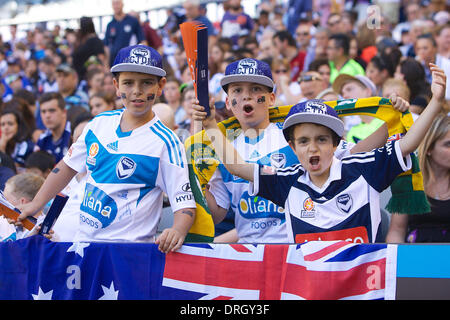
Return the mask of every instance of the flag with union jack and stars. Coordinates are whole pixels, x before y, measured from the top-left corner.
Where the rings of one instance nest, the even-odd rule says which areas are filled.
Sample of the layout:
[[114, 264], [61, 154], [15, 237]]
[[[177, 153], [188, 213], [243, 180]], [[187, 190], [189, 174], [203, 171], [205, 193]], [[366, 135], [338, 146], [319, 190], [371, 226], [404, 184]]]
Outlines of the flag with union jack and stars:
[[0, 300], [27, 300], [39, 299], [54, 300], [148, 300], [152, 299], [169, 300], [264, 300], [297, 299], [329, 300], [342, 299], [395, 299], [396, 245], [378, 244], [357, 244], [341, 241], [314, 241], [299, 245], [275, 244], [186, 244], [177, 252], [166, 255], [157, 250], [157, 245], [145, 243], [75, 243], [51, 242], [40, 235], [16, 241], [0, 243]]

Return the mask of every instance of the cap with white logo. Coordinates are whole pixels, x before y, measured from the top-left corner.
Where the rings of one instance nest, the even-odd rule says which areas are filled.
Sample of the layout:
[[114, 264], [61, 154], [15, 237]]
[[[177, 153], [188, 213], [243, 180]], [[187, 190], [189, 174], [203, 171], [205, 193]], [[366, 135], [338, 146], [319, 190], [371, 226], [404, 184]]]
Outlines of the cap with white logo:
[[226, 67], [225, 74], [220, 83], [225, 92], [227, 91], [227, 87], [229, 83], [244, 82], [250, 82], [259, 84], [264, 85], [272, 89], [274, 88], [274, 84], [270, 67], [268, 64], [262, 61], [250, 58], [246, 58], [231, 63]]
[[283, 124], [283, 133], [287, 141], [291, 140], [288, 135], [288, 128], [300, 123], [313, 123], [322, 125], [329, 128], [333, 131], [340, 137], [342, 137], [344, 133], [344, 125], [342, 120], [338, 116], [337, 112], [331, 107], [325, 104], [323, 100], [315, 99], [309, 100], [292, 106]]
[[162, 66], [162, 59], [159, 53], [154, 49], [150, 47], [143, 45], [136, 45], [127, 47], [121, 49], [118, 53], [111, 68], [111, 72], [135, 72], [149, 74], [159, 76], [166, 76], [166, 73]]

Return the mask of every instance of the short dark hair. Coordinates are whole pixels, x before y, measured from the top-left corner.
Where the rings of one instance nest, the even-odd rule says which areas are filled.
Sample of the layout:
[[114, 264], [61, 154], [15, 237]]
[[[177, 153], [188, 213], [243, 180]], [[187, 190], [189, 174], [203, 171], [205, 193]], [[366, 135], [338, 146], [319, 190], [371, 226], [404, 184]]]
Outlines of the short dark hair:
[[424, 33], [426, 34], [422, 34], [418, 36], [416, 41], [420, 39], [426, 39], [430, 40], [431, 44], [432, 42], [433, 47], [437, 47], [437, 43], [435, 39], [431, 33]]
[[64, 99], [62, 95], [58, 92], [46, 92], [41, 96], [39, 100], [39, 104], [41, 105], [44, 103], [55, 99], [58, 103], [58, 107], [62, 110], [64, 110], [66, 104]]
[[337, 34], [332, 34], [329, 38], [329, 40], [334, 40], [337, 47], [343, 49], [345, 55], [349, 55], [350, 45], [350, 37], [343, 33], [335, 33]]
[[42, 172], [46, 172], [47, 170], [51, 170], [55, 165], [55, 161], [54, 156], [47, 152], [43, 150], [39, 150], [32, 153], [28, 156], [25, 162], [25, 168], [37, 168]]
[[295, 40], [289, 31], [283, 30], [276, 32], [273, 38], [279, 38], [281, 42], [282, 41], [288, 40], [288, 45], [291, 46], [296, 47], [296, 42]]

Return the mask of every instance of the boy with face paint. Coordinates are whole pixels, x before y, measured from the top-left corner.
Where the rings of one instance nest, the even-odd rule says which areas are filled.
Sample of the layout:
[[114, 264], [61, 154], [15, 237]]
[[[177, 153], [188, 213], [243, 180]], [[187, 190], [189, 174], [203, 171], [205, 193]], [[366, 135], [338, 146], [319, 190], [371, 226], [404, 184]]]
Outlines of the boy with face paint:
[[[283, 135], [300, 162], [287, 168], [276, 168], [258, 163], [251, 163], [240, 155], [239, 147], [225, 139], [214, 120], [214, 105], [210, 104], [211, 114], [208, 118], [202, 106], [195, 105], [194, 120], [203, 122], [206, 132], [220, 160], [224, 162], [226, 167], [235, 180], [244, 179], [251, 182], [246, 193], [258, 200], [258, 195], [269, 199], [286, 210], [286, 227], [288, 235], [287, 243], [323, 240], [344, 240], [358, 243], [380, 242], [380, 219], [379, 194], [390, 185], [397, 175], [411, 168], [411, 153], [415, 151], [437, 114], [442, 111], [445, 100], [446, 77], [444, 71], [433, 64], [429, 64], [433, 74], [433, 82], [431, 86], [433, 97], [425, 110], [401, 140], [390, 141], [380, 148], [376, 148], [371, 151], [337, 159], [336, 152], [344, 132], [344, 125], [335, 110], [327, 105], [321, 100], [309, 100], [292, 106], [283, 124]], [[249, 212], [249, 207], [244, 208]]]
[[[87, 172], [86, 185], [80, 209], [80, 225], [74, 241], [156, 242], [163, 253], [176, 250], [181, 246], [189, 229], [193, 224], [196, 205], [190, 188], [184, 148], [176, 135], [162, 123], [152, 110], [156, 98], [160, 96], [166, 81], [166, 73], [162, 68], [162, 59], [158, 52], [152, 48], [141, 45], [124, 47], [119, 52], [111, 69], [114, 76], [113, 80], [117, 95], [121, 97], [124, 108], [100, 114], [87, 124], [81, 135], [71, 147], [66, 157], [57, 164], [32, 202], [19, 208], [22, 213], [19, 220], [36, 212], [65, 187], [77, 172]], [[163, 192], [168, 195], [174, 215], [173, 226], [164, 230], [157, 239], [156, 232], [162, 211]]]
[[[231, 63], [227, 66], [224, 77], [221, 81], [222, 87], [227, 94], [226, 101], [226, 108], [230, 110], [240, 123], [242, 131], [237, 133], [232, 133], [234, 138], [231, 143], [241, 158], [246, 162], [280, 169], [288, 167], [298, 163], [298, 159], [283, 135], [281, 123], [270, 123], [269, 108], [275, 103], [274, 85], [270, 68], [265, 62], [248, 58]], [[236, 229], [217, 238], [215, 242], [270, 243], [284, 243], [288, 242], [284, 209], [272, 202], [260, 196], [251, 196], [248, 191], [248, 181], [231, 174], [222, 162], [209, 181], [209, 189], [205, 191], [205, 196], [215, 224], [220, 223], [224, 218], [230, 208], [234, 211]], [[379, 136], [356, 145], [341, 141], [337, 147], [335, 155], [339, 157], [364, 150], [368, 150], [385, 142], [388, 136], [380, 132]], [[197, 113], [204, 108], [194, 104], [194, 120], [203, 120]], [[404, 105], [404, 100], [392, 101], [396, 105]]]

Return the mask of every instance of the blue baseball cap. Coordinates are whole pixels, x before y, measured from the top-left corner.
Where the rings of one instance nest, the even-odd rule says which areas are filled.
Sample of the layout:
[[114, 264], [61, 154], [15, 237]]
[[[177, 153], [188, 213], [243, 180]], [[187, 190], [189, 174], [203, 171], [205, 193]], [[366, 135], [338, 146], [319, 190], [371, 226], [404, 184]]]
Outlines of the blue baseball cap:
[[111, 68], [111, 72], [135, 72], [148, 74], [165, 77], [166, 73], [162, 66], [162, 58], [158, 52], [154, 49], [150, 47], [143, 45], [135, 45], [122, 48], [118, 53]]
[[274, 84], [270, 67], [268, 64], [262, 61], [250, 58], [245, 58], [231, 63], [226, 67], [225, 76], [222, 78], [220, 84], [226, 93], [228, 84], [232, 83], [241, 82], [250, 82], [259, 84], [267, 86], [273, 90]]
[[283, 133], [287, 141], [290, 141], [288, 128], [300, 123], [313, 123], [322, 125], [329, 128], [333, 131], [340, 137], [342, 137], [344, 133], [344, 126], [343, 121], [339, 118], [337, 113], [334, 109], [323, 102], [325, 100], [312, 99], [311, 100], [305, 101], [292, 106], [283, 124]]

